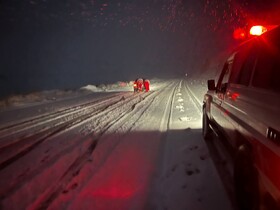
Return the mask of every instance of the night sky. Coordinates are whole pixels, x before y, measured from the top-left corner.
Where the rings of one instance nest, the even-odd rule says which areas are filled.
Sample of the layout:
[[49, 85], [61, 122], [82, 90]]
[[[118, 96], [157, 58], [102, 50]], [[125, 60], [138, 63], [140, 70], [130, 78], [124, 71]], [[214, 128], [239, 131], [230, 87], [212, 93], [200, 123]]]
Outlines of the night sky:
[[209, 66], [212, 60], [221, 55], [238, 43], [232, 39], [233, 29], [256, 23], [280, 24], [280, 0], [260, 0], [144, 0], [0, 0], [0, 66], [0, 97], [14, 94], [51, 89], [73, 89], [89, 84], [99, 84], [133, 80], [137, 77], [160, 78], [180, 77], [187, 73], [193, 73]]

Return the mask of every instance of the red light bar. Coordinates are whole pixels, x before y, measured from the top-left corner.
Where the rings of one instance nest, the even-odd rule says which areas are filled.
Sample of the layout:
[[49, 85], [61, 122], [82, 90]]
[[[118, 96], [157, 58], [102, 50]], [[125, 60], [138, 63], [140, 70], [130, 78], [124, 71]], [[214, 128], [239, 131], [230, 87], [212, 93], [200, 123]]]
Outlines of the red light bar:
[[267, 28], [263, 26], [259, 25], [257, 26], [255, 26], [251, 27], [250, 31], [250, 35], [260, 36], [261, 35], [267, 31]]

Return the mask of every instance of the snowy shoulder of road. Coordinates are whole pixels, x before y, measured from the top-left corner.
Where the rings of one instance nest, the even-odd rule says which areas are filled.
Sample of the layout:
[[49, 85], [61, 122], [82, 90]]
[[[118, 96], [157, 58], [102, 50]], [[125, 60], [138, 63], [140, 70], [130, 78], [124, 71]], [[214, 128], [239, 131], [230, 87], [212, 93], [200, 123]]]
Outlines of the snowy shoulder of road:
[[[121, 81], [111, 84], [103, 84], [97, 85], [91, 84], [87, 85], [75, 90], [49, 90], [33, 92], [26, 94], [11, 95], [11, 96], [4, 98], [0, 101], [0, 128], [5, 126], [21, 120], [30, 119], [39, 115], [43, 115], [83, 104], [106, 97], [112, 96], [116, 94], [121, 94], [125, 92], [133, 92], [133, 81], [128, 81], [126, 82]], [[156, 90], [160, 87], [163, 83], [161, 79], [156, 78], [151, 80], [151, 91]]]
[[[100, 93], [124, 91], [133, 91], [133, 81], [119, 81], [112, 84], [101, 84], [99, 85], [89, 84], [78, 89], [74, 90], [49, 90], [32, 92], [27, 94], [16, 94], [0, 99], [0, 111], [4, 111], [8, 109], [12, 109], [23, 108], [27, 106], [33, 106], [39, 104], [48, 103], [52, 103], [55, 101], [65, 100], [65, 99], [78, 97], [94, 93]], [[152, 90], [156, 90], [161, 84], [161, 80], [156, 78], [151, 80]]]
[[164, 154], [161, 160], [154, 184], [154, 190], [151, 194], [152, 199], [149, 204], [149, 209], [187, 209], [200, 210], [233, 209], [230, 201], [212, 160], [207, 146], [201, 134], [201, 108], [198, 104], [202, 104], [203, 96], [206, 90], [204, 79], [194, 79], [188, 81], [185, 86], [179, 87], [176, 92], [173, 103], [172, 119], [169, 130], [166, 135], [165, 143], [162, 154]]
[[33, 92], [26, 94], [17, 94], [9, 96], [1, 100], [0, 101], [0, 106], [1, 110], [5, 110], [7, 109], [24, 107], [28, 106], [32, 106], [36, 104], [48, 103], [60, 100], [64, 100], [68, 98], [78, 97], [82, 95], [86, 95], [92, 93], [100, 92], [119, 91], [123, 91], [127, 90], [128, 91], [132, 89], [131, 84], [131, 82], [116, 82], [118, 83], [104, 85], [106, 84], [96, 85], [90, 84], [82, 87], [76, 90], [49, 90]]

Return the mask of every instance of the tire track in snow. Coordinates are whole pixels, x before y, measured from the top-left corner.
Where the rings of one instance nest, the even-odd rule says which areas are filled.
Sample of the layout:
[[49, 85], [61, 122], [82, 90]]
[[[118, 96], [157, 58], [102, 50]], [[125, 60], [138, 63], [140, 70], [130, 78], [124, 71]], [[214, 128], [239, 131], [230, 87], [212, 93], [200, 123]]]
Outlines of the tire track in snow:
[[87, 103], [81, 104], [67, 108], [65, 108], [58, 110], [54, 112], [51, 112], [47, 114], [37, 115], [34, 117], [29, 118], [25, 118], [25, 119], [10, 123], [7, 125], [2, 125], [0, 128], [0, 136], [1, 138], [6, 135], [8, 135], [12, 132], [18, 132], [23, 129], [30, 129], [32, 126], [37, 125], [42, 122], [46, 122], [47, 120], [52, 119], [59, 116], [63, 116], [65, 114], [70, 113], [70, 114], [77, 110], [81, 110], [85, 107], [89, 107], [92, 103], [94, 105], [98, 105], [98, 103], [103, 103], [107, 101], [113, 100], [115, 98], [123, 96], [123, 92], [112, 96], [109, 96], [99, 99]]
[[109, 97], [102, 100], [101, 99], [96, 101], [69, 108], [45, 115], [33, 118], [20, 123], [16, 123], [13, 125], [11, 125], [7, 128], [2, 128], [0, 131], [0, 145], [4, 144], [5, 140], [9, 139], [9, 143], [13, 139], [19, 138], [27, 132], [29, 133], [33, 132], [34, 133], [47, 129], [51, 123], [53, 127], [73, 118], [82, 114], [90, 113], [95, 111], [99, 111], [99, 109], [104, 107], [104, 106], [112, 104], [117, 102], [121, 100], [124, 96], [132, 94], [119, 94], [121, 95], [113, 96]]
[[[161, 121], [161, 131], [163, 132], [162, 136], [163, 142], [161, 150], [164, 151], [166, 151], [167, 143], [167, 139], [168, 132], [166, 132], [170, 129], [172, 116], [172, 111], [174, 107], [174, 102], [176, 94], [176, 92], [181, 85], [182, 85], [182, 81], [180, 81], [180, 83], [175, 86], [172, 91], [169, 97], [166, 108], [164, 113], [165, 113]], [[166, 153], [164, 153], [161, 164], [162, 171], [166, 171], [165, 165], [164, 164], [166, 161], [167, 157]], [[164, 124], [166, 124], [166, 129], [163, 129]]]
[[[125, 102], [136, 103], [138, 102], [138, 95], [129, 95], [129, 97], [119, 99], [119, 96], [114, 100], [109, 99], [102, 102], [97, 103], [98, 108], [96, 108], [93, 112], [90, 108], [95, 105], [91, 103], [89, 109], [85, 106], [79, 113], [80, 115], [69, 120], [65, 120], [46, 129], [42, 130], [36, 132], [31, 135], [29, 135], [30, 130], [25, 130], [25, 134], [27, 131], [29, 136], [20, 138], [15, 141], [7, 141], [10, 139], [7, 137], [4, 145], [1, 138], [0, 142], [3, 143], [0, 149], [0, 171], [29, 152], [36, 148], [37, 146], [51, 137], [62, 133], [74, 128], [90, 120], [94, 120], [103, 116], [114, 110], [118, 107], [122, 107]], [[96, 130], [101, 130], [101, 127], [104, 127], [104, 125], [100, 125], [95, 127]], [[49, 124], [50, 122], [48, 121], [43, 123]], [[76, 111], [73, 113], [76, 114]], [[86, 110], [86, 112], [83, 111]]]
[[[97, 134], [103, 136], [101, 135], [106, 134], [108, 129], [116, 128], [120, 126], [122, 119], [123, 119], [129, 116], [129, 112], [139, 113], [138, 107], [140, 106], [141, 102], [143, 102], [143, 106], [148, 105], [144, 103], [146, 99], [149, 95], [157, 96], [157, 92], [149, 92], [144, 98], [144, 100], [139, 100], [139, 94], [135, 96], [135, 100], [126, 99], [119, 103], [118, 106], [109, 107], [111, 108], [105, 112], [96, 115], [95, 118], [105, 118], [99, 122], [103, 122], [97, 126], [101, 126]], [[69, 169], [62, 177], [58, 183], [53, 183], [53, 188], [48, 188], [43, 192], [47, 193], [39, 201], [45, 201], [41, 207], [44, 209], [56, 197], [57, 193], [59, 194], [68, 181], [72, 179], [74, 174], [88, 161], [88, 157], [91, 152], [87, 150], [85, 155], [79, 155], [71, 165], [69, 165]], [[111, 113], [117, 113], [122, 112], [123, 108], [127, 110], [127, 112], [121, 116], [125, 117], [124, 118], [120, 117], [119, 119], [114, 117], [115, 115]], [[100, 136], [95, 136], [94, 141], [98, 142]], [[149, 101], [153, 98], [151, 97], [147, 100]], [[86, 122], [82, 121], [80, 125]], [[32, 181], [31, 177], [28, 181]], [[86, 119], [87, 123], [90, 121]], [[145, 111], [143, 109], [142, 113]], [[60, 134], [55, 134], [58, 136]], [[97, 127], [94, 128], [97, 129]]]
[[[119, 128], [117, 130], [121, 129], [123, 132], [129, 132], [133, 130], [137, 124], [141, 119], [146, 111], [150, 108], [157, 98], [161, 98], [161, 95], [165, 93], [165, 90], [173, 86], [174, 84], [175, 83], [170, 83], [169, 85], [162, 89], [160, 93], [155, 92], [154, 94], [148, 96], [147, 99], [149, 100], [143, 100], [134, 107], [134, 112], [132, 112], [123, 119], [124, 122], [122, 126], [119, 126]], [[142, 104], [145, 102], [146, 102], [146, 104]], [[129, 121], [126, 119], [130, 119]], [[133, 123], [130, 122], [133, 121]], [[126, 124], [126, 129], [125, 127]], [[138, 114], [135, 114], [136, 113]]]
[[[107, 116], [109, 112], [114, 111], [119, 111], [117, 107], [122, 107], [128, 109], [126, 110], [130, 110], [126, 107], [134, 107], [135, 103], [139, 102], [139, 95], [135, 95], [137, 96], [133, 96], [134, 100], [131, 100], [131, 97], [127, 99], [124, 99], [128, 101], [124, 101], [121, 103], [117, 103], [110, 106], [105, 109], [106, 111], [102, 110], [98, 115], [94, 115], [92, 118], [94, 119], [99, 118], [107, 118], [106, 120], [102, 120], [108, 124], [113, 123], [113, 124], [118, 121], [118, 119], [108, 118]], [[20, 152], [13, 156], [5, 162], [2, 162], [2, 166], [1, 170], [3, 170], [9, 165], [21, 158], [25, 155], [30, 152], [46, 140], [49, 140], [55, 136], [52, 135], [56, 135], [58, 136], [62, 134], [59, 129], [56, 127], [53, 129], [58, 129], [58, 131], [52, 133], [48, 136], [43, 136], [41, 140], [39, 142], [35, 143], [29, 147], [27, 149]], [[8, 187], [8, 189], [4, 188], [2, 188], [2, 195], [5, 194], [5, 196], [9, 196], [9, 194], [15, 193], [17, 188], [21, 186], [21, 184], [32, 180], [26, 178], [27, 176], [29, 177], [33, 175], [36, 170], [39, 174], [38, 170], [34, 169], [25, 174], [24, 175], [26, 176], [24, 177], [15, 181], [12, 186]], [[94, 138], [96, 139], [93, 139], [92, 143], [89, 147], [89, 152], [87, 152], [88, 155], [81, 155], [85, 157], [83, 158], [77, 157], [78, 161], [75, 161], [75, 162], [69, 171], [70, 174], [74, 168], [77, 168], [82, 166], [86, 161], [86, 157], [91, 154], [95, 146], [91, 146], [96, 144], [98, 137]], [[98, 135], [100, 136], [104, 133], [105, 133], [108, 128], [108, 126], [104, 125], [104, 122], [103, 124], [99, 124], [95, 129], [100, 130]], [[82, 121], [77, 124], [82, 124], [86, 122]], [[72, 128], [70, 124], [65, 124], [71, 128]], [[1, 200], [5, 198], [5, 197], [1, 196]], [[65, 132], [66, 128], [61, 129]], [[83, 143], [81, 140], [81, 144]], [[20, 146], [19, 144], [19, 148], [21, 148]], [[15, 147], [11, 148], [14, 149]], [[126, 102], [129, 101], [129, 103]], [[150, 94], [153, 92], [149, 93]], [[128, 106], [123, 106], [126, 105]], [[78, 125], [73, 125], [76, 126]]]
[[[163, 90], [169, 87], [169, 86], [174, 84], [170, 84], [159, 93], [157, 92], [151, 92], [139, 101], [139, 103], [132, 105], [130, 109], [123, 113], [117, 118], [111, 121], [111, 123], [103, 127], [103, 130], [95, 141], [97, 144], [107, 132], [116, 132], [124, 125], [128, 118], [132, 116], [139, 116], [134, 119], [134, 123], [131, 123], [129, 128], [124, 132], [130, 132], [130, 131], [143, 114], [151, 105], [154, 101], [155, 97], [157, 97], [165, 91]], [[91, 152], [87, 153], [86, 157], [82, 158], [79, 162], [79, 160], [71, 167], [69, 169], [65, 174], [67, 174], [51, 189], [43, 196], [45, 198], [40, 198], [38, 202], [42, 203], [38, 208], [36, 202], [32, 206], [36, 209], [47, 209], [48, 207], [55, 199], [58, 196], [65, 190], [65, 186], [73, 185], [76, 183], [69, 184], [74, 177], [72, 175], [74, 171], [79, 171], [86, 162], [91, 155], [94, 151], [92, 150]], [[114, 149], [121, 141], [114, 141], [114, 144], [111, 149]], [[116, 109], [113, 111], [119, 113], [120, 110]], [[140, 98], [144, 95], [142, 94], [137, 96], [141, 97]], [[146, 104], [143, 102], [147, 102]]]

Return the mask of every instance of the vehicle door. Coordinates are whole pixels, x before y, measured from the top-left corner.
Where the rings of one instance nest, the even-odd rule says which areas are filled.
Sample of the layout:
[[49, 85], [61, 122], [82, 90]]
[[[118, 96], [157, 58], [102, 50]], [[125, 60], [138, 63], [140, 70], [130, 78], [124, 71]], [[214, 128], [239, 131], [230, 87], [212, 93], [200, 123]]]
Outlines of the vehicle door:
[[216, 90], [213, 96], [213, 102], [211, 106], [211, 111], [214, 122], [220, 127], [223, 127], [224, 125], [224, 120], [221, 115], [221, 112], [225, 112], [224, 111], [222, 107], [222, 104], [224, 100], [225, 94], [227, 87], [230, 70], [230, 69], [232, 65], [232, 61], [230, 60], [228, 60], [224, 65], [223, 69], [221, 73], [217, 83]]
[[252, 77], [252, 73], [256, 64], [256, 61], [258, 53], [258, 49], [251, 44], [247, 44], [236, 53], [231, 70], [230, 77], [227, 84], [227, 89], [224, 96], [224, 103], [220, 106], [222, 106], [221, 118], [223, 119], [224, 130], [227, 136], [231, 139], [230, 143], [234, 146], [239, 145], [235, 137], [237, 128], [240, 126], [244, 127], [248, 122], [248, 109], [252, 109], [253, 104], [250, 99], [252, 95], [248, 93], [248, 88], [250, 81]]
[[[252, 111], [259, 113], [254, 115], [254, 119], [258, 122], [254, 127], [255, 131], [253, 136], [254, 138], [253, 144], [255, 149], [255, 158], [256, 164], [261, 173], [260, 179], [261, 178], [269, 191], [276, 199], [280, 199], [280, 184], [279, 180], [280, 172], [280, 167], [279, 163], [280, 159], [280, 107], [280, 84], [279, 80], [280, 76], [280, 32], [277, 34], [272, 34], [261, 42], [261, 48], [252, 79], [252, 90], [258, 92], [258, 101], [256, 108]], [[261, 134], [258, 136], [255, 134]], [[269, 182], [265, 181], [269, 179]]]

